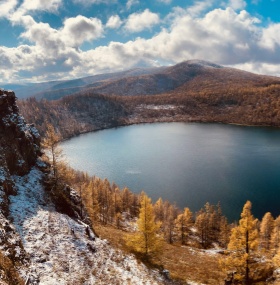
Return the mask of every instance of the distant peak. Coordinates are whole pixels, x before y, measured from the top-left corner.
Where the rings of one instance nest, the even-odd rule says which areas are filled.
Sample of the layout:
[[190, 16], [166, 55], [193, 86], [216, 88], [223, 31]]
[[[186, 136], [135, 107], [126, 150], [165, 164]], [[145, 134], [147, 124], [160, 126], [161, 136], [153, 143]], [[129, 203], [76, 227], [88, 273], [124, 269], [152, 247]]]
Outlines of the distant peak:
[[215, 63], [203, 60], [193, 59], [195, 60], [190, 60], [182, 62], [181, 64], [194, 65], [204, 67], [220, 68], [224, 68], [223, 67], [222, 65], [215, 64]]

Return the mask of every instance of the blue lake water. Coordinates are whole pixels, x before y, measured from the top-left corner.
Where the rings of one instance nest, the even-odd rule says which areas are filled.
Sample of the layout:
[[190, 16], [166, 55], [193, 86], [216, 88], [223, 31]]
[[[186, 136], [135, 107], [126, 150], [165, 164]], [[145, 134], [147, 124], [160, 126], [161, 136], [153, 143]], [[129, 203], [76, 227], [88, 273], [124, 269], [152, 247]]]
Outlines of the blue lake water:
[[231, 220], [239, 218], [244, 203], [249, 199], [253, 204], [253, 214], [260, 219], [265, 212], [269, 211], [275, 216], [280, 214], [280, 129], [256, 127], [248, 127], [218, 124], [178, 123], [154, 123], [128, 126], [85, 134], [66, 141], [61, 144], [64, 153], [70, 165], [74, 168], [102, 178], [108, 178], [110, 182], [114, 182], [120, 187], [128, 186], [132, 191], [137, 193], [143, 190], [155, 201], [160, 197], [175, 203], [181, 208], [188, 207], [193, 211], [197, 211], [207, 202], [214, 204], [221, 202], [223, 213]]

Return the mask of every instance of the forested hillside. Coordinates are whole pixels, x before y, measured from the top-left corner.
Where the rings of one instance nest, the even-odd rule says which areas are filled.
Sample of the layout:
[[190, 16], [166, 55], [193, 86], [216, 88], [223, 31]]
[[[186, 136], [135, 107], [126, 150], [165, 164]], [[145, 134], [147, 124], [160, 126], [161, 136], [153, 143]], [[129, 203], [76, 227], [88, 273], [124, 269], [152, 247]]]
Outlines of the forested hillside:
[[42, 135], [45, 131], [47, 122], [51, 123], [57, 128], [64, 138], [70, 137], [85, 132], [112, 127], [137, 123], [178, 121], [193, 122], [217, 122], [250, 125], [280, 126], [280, 84], [276, 81], [271, 80], [258, 81], [252, 86], [239, 81], [234, 78], [230, 84], [225, 84], [217, 78], [196, 79], [189, 85], [181, 87], [174, 92], [159, 95], [129, 96], [97, 95], [89, 91], [75, 95], [67, 96], [59, 100], [52, 101], [42, 100], [38, 101], [33, 98], [18, 101], [21, 112], [28, 122], [34, 123]]

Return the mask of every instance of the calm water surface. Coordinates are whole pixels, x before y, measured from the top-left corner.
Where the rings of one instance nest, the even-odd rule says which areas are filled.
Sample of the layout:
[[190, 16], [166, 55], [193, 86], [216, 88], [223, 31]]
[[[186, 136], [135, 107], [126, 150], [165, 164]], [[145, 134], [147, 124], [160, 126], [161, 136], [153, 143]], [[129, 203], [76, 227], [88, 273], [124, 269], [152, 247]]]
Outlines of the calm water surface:
[[280, 214], [280, 130], [271, 128], [247, 127], [217, 124], [177, 123], [160, 123], [158, 124], [145, 124], [100, 131], [79, 136], [62, 143], [63, 150], [70, 164], [74, 168], [102, 178], [107, 178], [121, 187], [127, 186], [134, 192], [145, 191], [154, 201], [161, 197], [175, 203], [182, 208], [188, 206], [193, 211], [199, 210], [207, 201], [213, 204], [221, 203], [224, 214], [231, 220], [238, 219], [246, 199], [253, 202], [253, 214], [260, 219], [265, 212], [270, 211], [274, 216]]

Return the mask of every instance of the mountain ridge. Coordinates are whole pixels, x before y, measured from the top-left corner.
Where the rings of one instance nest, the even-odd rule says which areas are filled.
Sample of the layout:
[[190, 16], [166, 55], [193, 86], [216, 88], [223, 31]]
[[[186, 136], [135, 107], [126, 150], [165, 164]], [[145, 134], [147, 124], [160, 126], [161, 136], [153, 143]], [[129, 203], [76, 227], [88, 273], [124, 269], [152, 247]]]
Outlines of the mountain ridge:
[[166, 66], [151, 68], [136, 68], [119, 72], [103, 74], [99, 74], [71, 80], [53, 81], [34, 84], [21, 88], [16, 88], [18, 98], [34, 97], [38, 99], [56, 100], [68, 95], [76, 94], [89, 91], [95, 93], [100, 93], [106, 95], [119, 95], [123, 96], [138, 95], [150, 95], [161, 94], [174, 91], [198, 77], [204, 80], [208, 76], [217, 77], [218, 80], [221, 75], [223, 80], [227, 80], [227, 76], [234, 76], [237, 82], [239, 81], [244, 82], [249, 80], [253, 85], [259, 80], [271, 80], [280, 81], [278, 77], [257, 74], [237, 69], [216, 64], [209, 61], [199, 60], [198, 59], [185, 61], [171, 66]]

